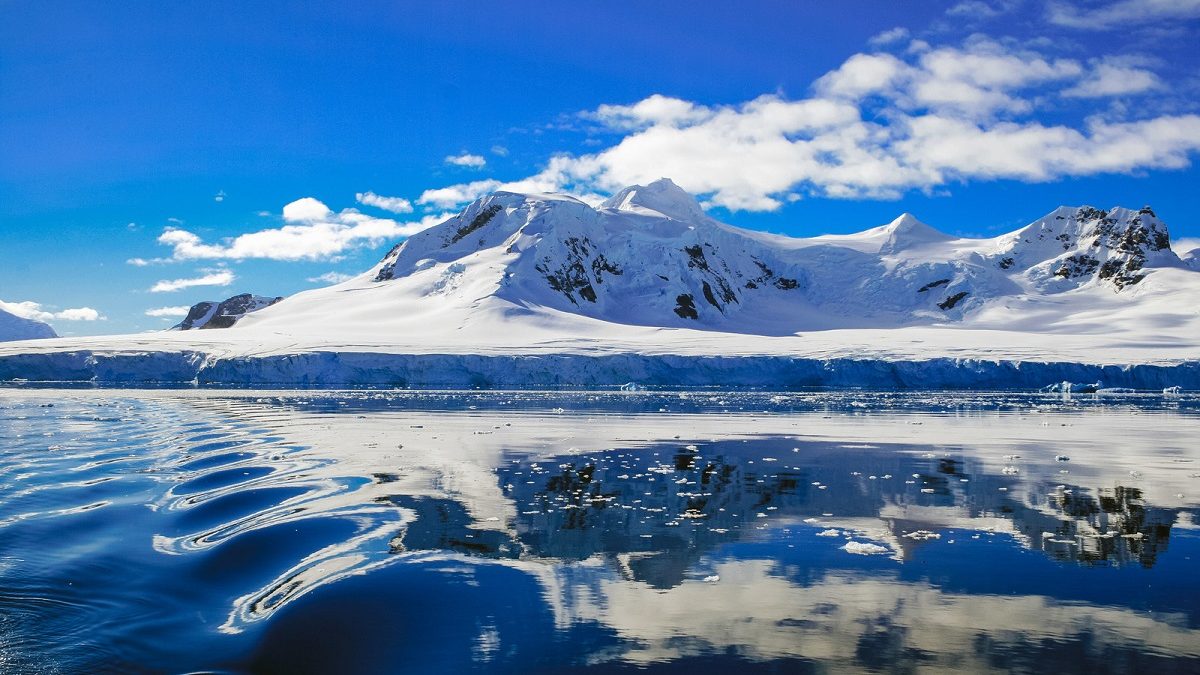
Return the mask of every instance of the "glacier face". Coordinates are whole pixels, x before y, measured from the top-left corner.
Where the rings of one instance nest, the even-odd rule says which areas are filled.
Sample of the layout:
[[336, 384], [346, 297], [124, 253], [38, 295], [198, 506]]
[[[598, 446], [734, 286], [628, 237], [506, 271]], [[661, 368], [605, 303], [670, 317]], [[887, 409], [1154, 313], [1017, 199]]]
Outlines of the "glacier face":
[[1060, 207], [1016, 232], [988, 239], [953, 237], [905, 214], [890, 223], [855, 234], [794, 238], [734, 228], [709, 217], [692, 197], [666, 179], [624, 189], [596, 207], [567, 195], [493, 193], [469, 205], [461, 213], [396, 245], [374, 268], [340, 284], [304, 292], [245, 313], [227, 330], [63, 340], [0, 349], [0, 378], [268, 384], [443, 386], [613, 386], [631, 382], [659, 385], [789, 387], [818, 386], [1027, 388], [1067, 380], [1136, 388], [1200, 387], [1194, 364], [1200, 361], [1200, 271], [1172, 250], [1166, 226], [1151, 209]]

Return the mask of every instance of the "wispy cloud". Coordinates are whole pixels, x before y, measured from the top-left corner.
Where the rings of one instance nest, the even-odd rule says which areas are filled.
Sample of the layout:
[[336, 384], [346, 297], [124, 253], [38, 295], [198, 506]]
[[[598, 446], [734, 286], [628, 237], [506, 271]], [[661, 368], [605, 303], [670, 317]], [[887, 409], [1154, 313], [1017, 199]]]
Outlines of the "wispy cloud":
[[899, 53], [857, 53], [814, 83], [810, 97], [796, 100], [769, 94], [737, 105], [710, 106], [657, 94], [627, 105], [603, 105], [584, 115], [618, 136], [614, 143], [593, 154], [553, 156], [542, 171], [517, 181], [477, 180], [424, 191], [418, 203], [450, 209], [492, 191], [566, 191], [585, 196], [667, 176], [712, 204], [735, 210], [770, 211], [803, 194], [840, 198], [895, 198], [911, 190], [931, 191], [960, 181], [1007, 179], [1035, 182], [1077, 176], [1186, 167], [1200, 147], [1200, 114], [1182, 114], [1136, 117], [1131, 112], [1098, 114], [1091, 104], [1073, 123], [1069, 115], [1056, 115], [1057, 123], [1042, 122], [1035, 111], [1053, 101], [1069, 107], [1073, 98], [1125, 96], [1152, 91], [1160, 80], [1146, 65], [1110, 59], [1087, 62], [1049, 56], [1016, 43], [975, 36], [958, 45], [931, 46], [914, 41]]
[[462, 153], [464, 154], [447, 156], [444, 161], [448, 164], [456, 166], [472, 168], [483, 168], [486, 164], [486, 158], [480, 155], [466, 153]]
[[335, 271], [331, 271], [314, 277], [306, 278], [309, 283], [316, 283], [337, 284], [349, 280], [356, 275], [340, 273]]
[[356, 193], [356, 201], [361, 204], [368, 206], [373, 206], [385, 210], [400, 214], [409, 213], [413, 211], [413, 207], [411, 201], [405, 198], [384, 196], [368, 191], [369, 192]]
[[157, 318], [179, 318], [186, 317], [190, 310], [190, 306], [168, 306], [145, 310], [145, 316]]
[[206, 242], [196, 233], [177, 227], [167, 227], [158, 238], [159, 243], [172, 247], [172, 260], [197, 260], [201, 259], [226, 260], [261, 259], [284, 260], [327, 260], [359, 245], [374, 246], [419, 232], [447, 218], [450, 214], [430, 214], [416, 221], [404, 222], [370, 216], [353, 209], [334, 212], [316, 198], [306, 197], [285, 205], [282, 211], [283, 226], [255, 231], [213, 243]]
[[1098, 30], [1115, 29], [1155, 22], [1186, 20], [1200, 18], [1200, 0], [1120, 0], [1116, 2], [1087, 5], [1076, 2], [1050, 2], [1047, 7], [1047, 20], [1054, 24], [1068, 28]]
[[169, 280], [160, 280], [148, 290], [153, 293], [172, 292], [187, 288], [203, 286], [228, 286], [236, 280], [236, 276], [231, 270], [225, 269], [210, 270], [198, 277], [184, 278]]
[[869, 39], [868, 44], [874, 46], [882, 46], [892, 44], [906, 40], [910, 37], [910, 31], [904, 27], [896, 27], [879, 33]]
[[0, 309], [20, 317], [46, 322], [54, 320], [77, 321], [90, 321], [105, 320], [103, 316], [97, 310], [87, 307], [72, 308], [55, 311], [46, 308], [40, 303], [30, 301], [10, 302], [0, 301]]

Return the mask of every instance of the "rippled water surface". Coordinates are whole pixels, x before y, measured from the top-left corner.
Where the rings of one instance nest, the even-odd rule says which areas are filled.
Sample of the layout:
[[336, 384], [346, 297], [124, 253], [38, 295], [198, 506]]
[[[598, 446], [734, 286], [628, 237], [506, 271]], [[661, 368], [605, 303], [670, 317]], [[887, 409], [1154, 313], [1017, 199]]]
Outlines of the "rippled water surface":
[[1051, 672], [1200, 672], [1200, 399], [1187, 396], [1079, 397], [873, 394], [248, 392], [0, 389], [0, 672], [193, 672], [367, 673], [628, 671], [737, 672], [968, 670]]

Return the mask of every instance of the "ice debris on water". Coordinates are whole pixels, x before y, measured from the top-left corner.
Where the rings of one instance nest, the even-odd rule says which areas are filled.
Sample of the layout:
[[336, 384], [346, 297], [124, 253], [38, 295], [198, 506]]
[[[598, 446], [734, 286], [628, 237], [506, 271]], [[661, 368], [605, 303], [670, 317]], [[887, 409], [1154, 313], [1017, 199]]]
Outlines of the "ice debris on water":
[[1074, 383], [1067, 381], [1063, 381], [1047, 385], [1041, 389], [1042, 392], [1049, 393], [1095, 393], [1103, 388], [1102, 382], [1098, 381], [1090, 384], [1086, 383]]
[[841, 536], [841, 531], [837, 529], [831, 529], [827, 529], [817, 533], [817, 536], [826, 537], [837, 537]]
[[890, 553], [890, 549], [884, 546], [867, 542], [849, 541], [840, 548], [852, 554], [861, 555], [877, 555]]
[[1167, 387], [1162, 390], [1162, 395], [1178, 395], [1182, 393], [1182, 387], [1178, 385]]
[[634, 382], [628, 382], [619, 386], [619, 390], [623, 392], [633, 392], [646, 391], [645, 387]]

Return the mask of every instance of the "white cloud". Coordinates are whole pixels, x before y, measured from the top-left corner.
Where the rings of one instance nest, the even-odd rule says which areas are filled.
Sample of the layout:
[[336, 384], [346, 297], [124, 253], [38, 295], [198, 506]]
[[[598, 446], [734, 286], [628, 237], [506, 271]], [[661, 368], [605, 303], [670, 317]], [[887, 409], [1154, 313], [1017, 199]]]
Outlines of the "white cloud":
[[56, 311], [47, 310], [41, 303], [31, 301], [11, 302], [0, 301], [0, 309], [20, 317], [46, 322], [55, 320], [78, 321], [90, 321], [105, 320], [103, 316], [96, 310], [88, 307], [72, 308]]
[[444, 161], [448, 164], [456, 166], [472, 168], [483, 168], [486, 164], [486, 160], [483, 156], [469, 153], [462, 153], [464, 154], [447, 156]]
[[391, 197], [383, 196], [369, 191], [362, 193], [356, 193], [356, 201], [361, 204], [378, 208], [400, 214], [413, 212], [413, 207], [411, 201], [407, 199], [399, 197]]
[[987, 2], [983, 0], [963, 0], [946, 11], [947, 15], [970, 20], [983, 20], [993, 18], [1007, 13], [1013, 9], [1016, 3], [1012, 2]]
[[224, 201], [227, 195], [222, 190], [213, 196], [214, 201], [219, 203]]
[[340, 273], [335, 271], [331, 271], [314, 277], [310, 277], [306, 280], [311, 283], [318, 283], [337, 284], [353, 278], [356, 275]]
[[307, 197], [289, 203], [283, 209], [284, 226], [244, 234], [215, 243], [206, 243], [195, 233], [176, 227], [167, 227], [157, 240], [161, 243], [171, 247], [173, 260], [217, 259], [238, 260], [250, 259], [297, 260], [319, 260], [332, 258], [356, 246], [365, 245], [372, 246], [419, 232], [445, 219], [449, 214], [428, 215], [417, 221], [401, 223], [391, 219], [371, 217], [351, 208], [336, 213], [315, 198]]
[[652, 125], [677, 126], [681, 124], [696, 122], [709, 116], [710, 112], [707, 108], [680, 99], [654, 94], [632, 105], [602, 105], [589, 116], [613, 127], [626, 128], [635, 128]]
[[1156, 74], [1148, 70], [1116, 60], [1109, 59], [1097, 62], [1087, 77], [1074, 86], [1063, 91], [1062, 94], [1067, 97], [1094, 98], [1137, 94], [1164, 88], [1163, 84]]
[[190, 310], [190, 306], [168, 306], [145, 310], [145, 316], [159, 318], [179, 318], [186, 317]]
[[881, 32], [868, 40], [868, 44], [875, 46], [883, 46], [892, 44], [906, 40], [910, 37], [910, 32], [907, 28], [901, 27], [894, 28]]
[[153, 293], [172, 292], [187, 288], [202, 286], [228, 286], [236, 280], [236, 276], [231, 270], [225, 269], [210, 270], [198, 277], [176, 279], [172, 280], [160, 280], [148, 290]]
[[495, 180], [483, 180], [424, 191], [418, 199], [418, 204], [429, 205], [440, 208], [451, 208], [459, 204], [471, 201], [500, 187], [501, 183]]
[[504, 157], [508, 156], [509, 152], [508, 148], [504, 146], [500, 145], [493, 145], [491, 148], [492, 155], [493, 154], [500, 157]]
[[[1085, 66], [1076, 60], [1051, 58], [1022, 46], [975, 36], [962, 45], [925, 48], [903, 54], [857, 54], [814, 83], [812, 97], [794, 101], [772, 94], [736, 105], [712, 106], [656, 95], [629, 105], [606, 105], [585, 116], [605, 124], [620, 137], [612, 144], [592, 154], [554, 156], [542, 171], [518, 181], [479, 180], [425, 191], [417, 202], [447, 209], [492, 191], [567, 192], [587, 197], [667, 176], [708, 203], [736, 210], [771, 210], [807, 194], [846, 198], [894, 198], [912, 189], [931, 191], [955, 182], [1002, 179], [1047, 181], [1065, 177], [1185, 167], [1200, 148], [1200, 115], [1182, 114], [1122, 121], [1095, 117], [1049, 124], [1034, 117], [1034, 108], [1060, 92], [1063, 104], [1080, 95], [1109, 96], [1152, 85], [1129, 72], [1147, 64], [1107, 58]], [[1125, 88], [1109, 84], [1115, 68], [1126, 68]]]
[[1160, 21], [1183, 20], [1200, 18], [1200, 0], [1118, 0], [1120, 1], [1091, 6], [1081, 5], [1076, 2], [1050, 2], [1047, 7], [1047, 20], [1057, 25], [1070, 28], [1099, 30], [1123, 28], [1133, 25]]

